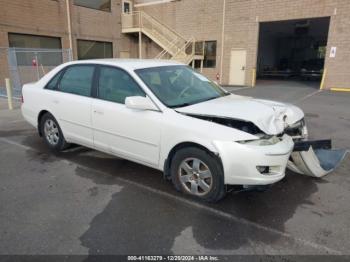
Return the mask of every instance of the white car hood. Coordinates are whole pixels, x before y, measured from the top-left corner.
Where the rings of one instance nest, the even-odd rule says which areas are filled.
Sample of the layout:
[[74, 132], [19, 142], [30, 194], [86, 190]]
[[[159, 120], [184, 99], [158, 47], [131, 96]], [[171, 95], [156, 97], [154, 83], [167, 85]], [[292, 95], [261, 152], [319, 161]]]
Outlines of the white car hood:
[[240, 96], [231, 94], [230, 95], [196, 104], [189, 106], [176, 109], [176, 111], [187, 114], [207, 116], [211, 116], [228, 118], [252, 122], [264, 132], [269, 135], [276, 135], [282, 133], [286, 127], [300, 120], [304, 117], [303, 111], [294, 105], [281, 103], [273, 101], [259, 99], [255, 99], [250, 97]]

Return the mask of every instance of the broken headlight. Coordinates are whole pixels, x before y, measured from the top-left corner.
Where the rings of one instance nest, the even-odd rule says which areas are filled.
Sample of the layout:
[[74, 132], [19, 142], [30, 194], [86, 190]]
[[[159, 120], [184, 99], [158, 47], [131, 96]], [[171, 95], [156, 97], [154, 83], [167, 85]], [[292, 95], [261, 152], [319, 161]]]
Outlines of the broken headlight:
[[237, 141], [237, 143], [244, 144], [260, 146], [268, 146], [276, 144], [281, 141], [279, 137], [275, 136], [266, 136], [265, 134], [265, 136], [259, 139], [253, 140]]
[[308, 134], [308, 133], [304, 118], [303, 120], [302, 118], [301, 120], [293, 124], [288, 126], [285, 130], [284, 133], [290, 136], [294, 139], [303, 139], [307, 138]]

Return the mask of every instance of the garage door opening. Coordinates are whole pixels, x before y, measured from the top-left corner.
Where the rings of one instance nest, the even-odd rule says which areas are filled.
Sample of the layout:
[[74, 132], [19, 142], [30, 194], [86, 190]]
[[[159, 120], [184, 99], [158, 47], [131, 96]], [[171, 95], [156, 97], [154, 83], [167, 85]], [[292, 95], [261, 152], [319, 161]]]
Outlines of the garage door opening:
[[292, 20], [272, 22], [266, 22], [260, 23], [258, 54], [257, 65], [257, 78], [261, 79], [280, 80], [307, 81], [312, 85], [316, 86], [322, 77], [324, 66], [330, 19], [328, 16], [321, 18], [317, 18], [297, 20]]

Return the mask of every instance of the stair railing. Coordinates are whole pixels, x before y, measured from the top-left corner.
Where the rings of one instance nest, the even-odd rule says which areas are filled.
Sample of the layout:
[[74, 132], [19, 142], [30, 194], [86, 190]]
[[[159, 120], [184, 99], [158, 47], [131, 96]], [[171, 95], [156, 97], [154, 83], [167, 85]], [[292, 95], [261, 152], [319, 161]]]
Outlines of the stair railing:
[[137, 29], [141, 30], [145, 33], [151, 34], [152, 37], [156, 38], [156, 40], [160, 41], [163, 47], [169, 49], [170, 53], [174, 54], [176, 52], [186, 43], [186, 39], [177, 32], [166, 25], [162, 23], [155, 18], [141, 11], [137, 11], [135, 12], [122, 14], [122, 29], [124, 30], [133, 29]]
[[141, 13], [139, 12], [134, 12], [130, 13], [123, 13], [122, 16], [122, 29], [126, 29], [141, 28]]
[[170, 54], [171, 55], [169, 51], [171, 49], [174, 47], [176, 47], [176, 49], [174, 53], [176, 53], [182, 48], [179, 48], [176, 46], [177, 40], [176, 38], [170, 45], [169, 48], [169, 50], [164, 49], [154, 58], [157, 59], [163, 59], [166, 54]]
[[[172, 58], [174, 60], [178, 60], [187, 64], [191, 62], [195, 54], [195, 38], [193, 37], [191, 37], [185, 44]], [[192, 45], [190, 49], [189, 51], [190, 44], [191, 45]]]
[[[195, 54], [195, 40], [193, 37], [187, 40], [181, 35], [177, 32], [155, 18], [149, 15], [142, 11], [134, 11], [136, 12], [122, 14], [122, 29], [138, 29], [145, 33], [150, 35], [154, 40], [159, 42], [163, 48], [163, 51], [159, 53], [156, 57], [156, 59], [160, 59], [164, 58], [168, 54], [170, 54], [174, 60], [179, 60], [182, 62], [189, 63], [192, 61]], [[189, 54], [187, 49], [192, 43], [192, 47]]]
[[[172, 40], [174, 39], [178, 39], [183, 41], [184, 43], [186, 40], [186, 38], [185, 38], [177, 32], [160, 21], [154, 17], [147, 14], [147, 13], [140, 11], [138, 12], [141, 12], [141, 18], [142, 22], [146, 20], [147, 21], [151, 24], [151, 29], [159, 32], [159, 31], [170, 39]], [[143, 29], [145, 27], [144, 23], [143, 25]]]

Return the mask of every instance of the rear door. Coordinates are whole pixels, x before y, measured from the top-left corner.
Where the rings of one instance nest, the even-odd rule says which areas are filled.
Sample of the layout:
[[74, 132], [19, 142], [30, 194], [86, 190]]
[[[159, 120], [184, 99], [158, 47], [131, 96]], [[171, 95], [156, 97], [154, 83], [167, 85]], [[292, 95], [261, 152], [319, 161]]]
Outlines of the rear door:
[[94, 131], [94, 144], [96, 148], [111, 153], [151, 166], [158, 166], [159, 156], [160, 130], [161, 112], [130, 109], [125, 106], [125, 98], [132, 96], [145, 96], [144, 92], [130, 75], [125, 71], [116, 67], [104, 66], [100, 66], [98, 70], [97, 93], [92, 105], [92, 123]]
[[94, 65], [81, 64], [68, 67], [63, 71], [57, 86], [55, 94], [51, 96], [51, 103], [56, 118], [57, 118], [62, 129], [65, 137], [68, 141], [91, 147], [93, 146], [93, 137], [91, 125], [91, 110], [92, 100], [91, 95], [95, 69]]

